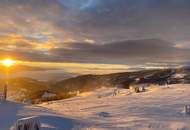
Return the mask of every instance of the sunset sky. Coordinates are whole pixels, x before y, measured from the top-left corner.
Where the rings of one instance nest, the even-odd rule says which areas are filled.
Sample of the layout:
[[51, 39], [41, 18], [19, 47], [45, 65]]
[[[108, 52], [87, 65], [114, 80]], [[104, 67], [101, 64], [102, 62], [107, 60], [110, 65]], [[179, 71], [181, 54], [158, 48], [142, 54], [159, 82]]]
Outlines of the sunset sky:
[[188, 63], [190, 56], [190, 0], [0, 0], [0, 58], [11, 57], [17, 60], [24, 61], [23, 64], [42, 64], [60, 66], [64, 67], [68, 65], [80, 68], [84, 68], [93, 69], [93, 68], [126, 69], [130, 66], [134, 65], [138, 66], [155, 65], [157, 63], [163, 65], [168, 64]]

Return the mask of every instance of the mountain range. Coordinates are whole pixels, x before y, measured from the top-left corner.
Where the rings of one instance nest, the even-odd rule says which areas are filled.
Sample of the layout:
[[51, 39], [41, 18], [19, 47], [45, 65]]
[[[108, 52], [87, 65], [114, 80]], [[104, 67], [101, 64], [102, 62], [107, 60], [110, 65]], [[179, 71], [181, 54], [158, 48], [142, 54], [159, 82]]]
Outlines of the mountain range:
[[[39, 81], [34, 79], [28, 78], [23, 78], [1, 79], [0, 82], [0, 90], [1, 92], [3, 90], [3, 86], [7, 81], [9, 85], [8, 92], [9, 90], [9, 97], [13, 100], [20, 101], [20, 102], [24, 100], [25, 99], [29, 99], [35, 102], [36, 100], [41, 101], [51, 100], [55, 100], [67, 98], [75, 96], [80, 93], [86, 92], [93, 91], [96, 89], [104, 87], [119, 87], [129, 89], [130, 85], [137, 84], [158, 84], [160, 85], [171, 84], [190, 83], [190, 68], [188, 67], [182, 67], [184, 68], [172, 69], [164, 69], [146, 70], [134, 72], [129, 72], [117, 73], [101, 75], [83, 75], [63, 80], [60, 81], [50, 82]], [[44, 93], [48, 93], [55, 94], [56, 96], [42, 100], [41, 97], [42, 97]]]

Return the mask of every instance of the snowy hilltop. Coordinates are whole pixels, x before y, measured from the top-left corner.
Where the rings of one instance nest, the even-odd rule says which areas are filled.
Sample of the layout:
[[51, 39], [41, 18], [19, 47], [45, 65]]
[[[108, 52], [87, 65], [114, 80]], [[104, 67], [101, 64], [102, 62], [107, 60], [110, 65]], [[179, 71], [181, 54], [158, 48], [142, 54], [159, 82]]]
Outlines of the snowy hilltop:
[[136, 93], [128, 89], [117, 89], [118, 92], [115, 96], [115, 88], [103, 88], [95, 90], [97, 91], [80, 94], [76, 97], [64, 100], [55, 101], [43, 103], [38, 105], [30, 105], [30, 106], [18, 104], [10, 102], [5, 102], [0, 104], [0, 128], [3, 130], [9, 130], [16, 120], [24, 117], [37, 116], [39, 117], [41, 124], [42, 130], [190, 130], [190, 116], [184, 113], [184, 106], [190, 104], [189, 98], [190, 88], [189, 90], [190, 85], [177, 84], [175, 85], [155, 86], [151, 86], [147, 88], [144, 92], [140, 93]]

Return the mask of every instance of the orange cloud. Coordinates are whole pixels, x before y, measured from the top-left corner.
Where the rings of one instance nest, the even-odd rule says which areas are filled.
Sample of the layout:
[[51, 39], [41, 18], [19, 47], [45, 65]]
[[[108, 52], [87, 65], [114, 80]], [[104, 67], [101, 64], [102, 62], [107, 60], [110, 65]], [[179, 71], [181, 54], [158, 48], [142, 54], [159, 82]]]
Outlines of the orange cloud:
[[96, 41], [92, 39], [85, 39], [84, 41], [87, 43], [92, 44], [96, 43]]

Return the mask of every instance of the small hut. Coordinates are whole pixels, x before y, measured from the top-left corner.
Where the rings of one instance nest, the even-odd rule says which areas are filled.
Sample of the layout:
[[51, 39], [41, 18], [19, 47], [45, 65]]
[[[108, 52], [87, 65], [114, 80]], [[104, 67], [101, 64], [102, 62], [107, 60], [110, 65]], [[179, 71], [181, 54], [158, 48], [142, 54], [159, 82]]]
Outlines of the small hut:
[[134, 82], [131, 84], [130, 83], [129, 89], [133, 92], [137, 93], [144, 92], [146, 87], [150, 86], [149, 85], [145, 83], [140, 83], [141, 79], [140, 78], [136, 78]]
[[128, 88], [133, 92], [137, 93], [144, 92], [145, 91], [145, 87], [146, 88], [150, 85], [148, 84], [133, 84]]

